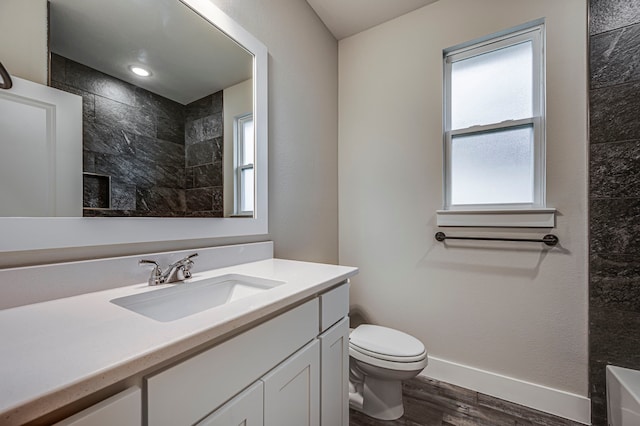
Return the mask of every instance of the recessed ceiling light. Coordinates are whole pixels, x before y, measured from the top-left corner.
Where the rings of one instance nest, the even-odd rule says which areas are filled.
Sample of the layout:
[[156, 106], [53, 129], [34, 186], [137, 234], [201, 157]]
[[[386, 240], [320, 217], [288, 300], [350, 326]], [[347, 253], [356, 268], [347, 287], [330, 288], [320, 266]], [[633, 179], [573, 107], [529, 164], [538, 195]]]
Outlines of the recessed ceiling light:
[[129, 66], [130, 71], [139, 76], [143, 77], [147, 77], [151, 75], [151, 72], [146, 69], [143, 68], [138, 66]]

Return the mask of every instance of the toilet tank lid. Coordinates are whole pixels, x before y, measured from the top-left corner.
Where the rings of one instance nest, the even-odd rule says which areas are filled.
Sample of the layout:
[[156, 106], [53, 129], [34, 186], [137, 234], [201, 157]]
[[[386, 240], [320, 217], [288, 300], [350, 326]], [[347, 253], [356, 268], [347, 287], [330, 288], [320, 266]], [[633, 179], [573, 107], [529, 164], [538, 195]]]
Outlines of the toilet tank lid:
[[425, 352], [425, 347], [419, 340], [412, 336], [394, 329], [375, 325], [364, 324], [359, 326], [350, 333], [350, 343], [363, 349], [380, 354], [398, 357], [408, 357], [417, 356]]

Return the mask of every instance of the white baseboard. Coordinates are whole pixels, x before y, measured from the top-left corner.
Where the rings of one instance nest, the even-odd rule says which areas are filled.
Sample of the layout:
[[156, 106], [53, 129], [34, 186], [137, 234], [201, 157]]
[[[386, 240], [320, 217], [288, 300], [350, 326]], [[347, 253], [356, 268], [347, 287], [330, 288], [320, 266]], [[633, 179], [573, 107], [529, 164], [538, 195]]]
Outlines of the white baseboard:
[[587, 425], [591, 424], [591, 412], [590, 399], [583, 396], [505, 376], [491, 372], [460, 364], [432, 357], [430, 357], [428, 366], [421, 375], [430, 378], [462, 387], [557, 416], [579, 422]]

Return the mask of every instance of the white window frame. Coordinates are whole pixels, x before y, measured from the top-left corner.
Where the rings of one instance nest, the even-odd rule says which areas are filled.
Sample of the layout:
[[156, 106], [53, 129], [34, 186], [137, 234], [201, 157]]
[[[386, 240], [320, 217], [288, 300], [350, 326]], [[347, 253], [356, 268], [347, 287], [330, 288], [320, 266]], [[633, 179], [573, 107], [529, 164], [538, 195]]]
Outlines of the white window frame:
[[[444, 166], [443, 179], [444, 209], [438, 211], [438, 226], [554, 226], [555, 209], [546, 208], [546, 191], [545, 92], [545, 41], [544, 20], [539, 20], [486, 38], [444, 50], [444, 89], [443, 110]], [[456, 205], [451, 203], [451, 161], [452, 141], [454, 136], [483, 134], [503, 130], [522, 128], [533, 126], [534, 139], [533, 144], [533, 203], [471, 204]], [[533, 70], [532, 116], [522, 119], [456, 129], [451, 129], [451, 81], [452, 63], [530, 41], [532, 43], [533, 59]], [[542, 214], [537, 218], [523, 220], [523, 215], [536, 218], [536, 213]], [[510, 217], [507, 213], [515, 213], [517, 217]]]
[[[242, 210], [242, 200], [244, 195], [243, 174], [244, 170], [254, 169], [254, 163], [241, 164], [241, 161], [244, 156], [244, 124], [249, 121], [253, 121], [253, 113], [248, 113], [234, 117], [234, 170], [235, 168], [234, 179], [235, 209], [234, 216], [253, 216], [253, 210]], [[254, 209], [255, 207], [255, 191], [254, 193]], [[254, 171], [254, 180], [255, 178], [255, 169]], [[255, 181], [254, 183], [254, 192], [255, 190]]]

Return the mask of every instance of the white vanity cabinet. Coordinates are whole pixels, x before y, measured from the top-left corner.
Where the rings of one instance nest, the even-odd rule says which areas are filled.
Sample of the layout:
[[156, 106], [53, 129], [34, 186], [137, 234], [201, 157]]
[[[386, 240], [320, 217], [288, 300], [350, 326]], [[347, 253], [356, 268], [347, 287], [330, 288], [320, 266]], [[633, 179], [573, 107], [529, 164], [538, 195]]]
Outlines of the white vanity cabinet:
[[253, 426], [348, 426], [348, 284], [344, 284], [250, 329], [170, 368], [145, 378], [147, 425], [154, 426], [198, 425], [203, 426], [242, 425]]
[[321, 426], [348, 426], [349, 422], [348, 417], [349, 402], [348, 385], [349, 363], [349, 317], [344, 317], [337, 323], [319, 336], [321, 352], [321, 393], [320, 397], [321, 405]]
[[264, 422], [264, 387], [262, 381], [258, 381], [240, 394], [200, 422], [195, 426], [263, 426]]
[[264, 426], [320, 426], [320, 343], [315, 339], [260, 380], [264, 381], [265, 399]]
[[144, 378], [145, 394], [137, 387], [126, 390], [61, 422], [57, 426], [99, 426], [104, 425], [141, 426], [184, 426], [348, 426], [348, 340], [349, 332], [348, 309], [348, 284], [345, 283], [179, 363]]
[[62, 421], [55, 424], [55, 426], [111, 426], [115, 425], [122, 426], [137, 426], [141, 425], [142, 419], [142, 402], [141, 391], [139, 387], [132, 387], [107, 399], [100, 402]]
[[318, 340], [314, 340], [283, 362], [254, 384], [200, 422], [196, 426], [229, 426], [233, 425], [252, 426], [319, 426], [320, 393], [320, 344]]
[[321, 405], [321, 426], [348, 426], [349, 422], [348, 418], [349, 400], [348, 388], [349, 360], [348, 344], [349, 340], [349, 320], [348, 316], [349, 302], [349, 284], [346, 283], [320, 295], [321, 314], [319, 339], [321, 350], [320, 354], [321, 364], [321, 393], [320, 397]]
[[[55, 283], [75, 277], [69, 284], [71, 293], [46, 293], [44, 301], [30, 295], [10, 298], [8, 307], [0, 308], [0, 337], [13, 343], [2, 347], [1, 357], [11, 368], [3, 370], [0, 391], [0, 425], [43, 424], [65, 426], [190, 426], [265, 426], [347, 426], [348, 388], [348, 279], [357, 273], [357, 268], [271, 258], [272, 243], [255, 243], [244, 245], [203, 249], [200, 255], [207, 268], [184, 285], [149, 288], [142, 283], [115, 286], [137, 270], [139, 256], [0, 271], [0, 281], [16, 284], [7, 293], [39, 293], [22, 289], [24, 284], [39, 282], [42, 276]], [[86, 275], [98, 273], [113, 281], [113, 288], [85, 293]], [[223, 304], [193, 312], [190, 300], [205, 301], [233, 289]], [[154, 318], [146, 307], [183, 316]], [[157, 258], [163, 263], [184, 255], [180, 252]], [[232, 287], [216, 286], [220, 279], [231, 277]], [[89, 356], [97, 351], [95, 336], [100, 336], [99, 356]], [[179, 291], [190, 293], [191, 297], [172, 297]], [[245, 262], [215, 267], [214, 262]], [[52, 354], [52, 346], [65, 348]], [[10, 325], [21, 324], [19, 333]]]
[[253, 383], [317, 336], [319, 312], [319, 304], [317, 299], [313, 299], [191, 358], [157, 374], [146, 378], [148, 424], [154, 426], [168, 426], [191, 425], [199, 421]]

